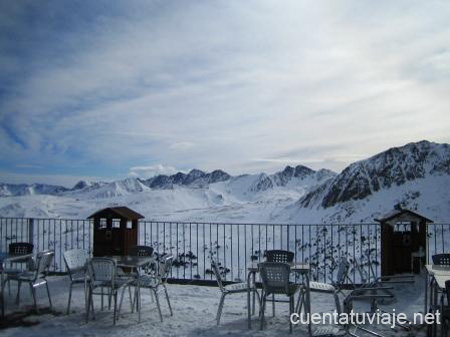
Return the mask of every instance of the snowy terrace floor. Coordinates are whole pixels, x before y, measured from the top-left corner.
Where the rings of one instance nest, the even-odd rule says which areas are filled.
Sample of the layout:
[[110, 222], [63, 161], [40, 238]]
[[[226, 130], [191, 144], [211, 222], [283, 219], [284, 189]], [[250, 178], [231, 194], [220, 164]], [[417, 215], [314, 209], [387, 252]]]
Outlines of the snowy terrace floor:
[[[168, 288], [174, 313], [171, 318], [165, 299], [161, 297], [164, 322], [160, 322], [156, 307], [148, 291], [143, 290], [142, 321], [138, 325], [136, 313], [131, 314], [127, 296], [125, 296], [120, 318], [116, 326], [112, 326], [112, 311], [99, 311], [100, 297], [94, 298], [96, 306], [96, 320], [85, 324], [84, 295], [80, 286], [74, 288], [74, 293], [71, 314], [66, 316], [65, 312], [67, 303], [68, 281], [66, 276], [57, 276], [49, 278], [54, 309], [53, 313], [49, 311], [45, 288], [38, 288], [38, 304], [42, 311], [39, 315], [30, 313], [32, 301], [28, 289], [22, 289], [21, 309], [10, 303], [7, 311], [8, 315], [19, 310], [23, 315], [21, 320], [7, 327], [0, 326], [0, 336], [4, 337], [21, 336], [46, 337], [59, 336], [63, 337], [82, 336], [128, 336], [273, 336], [289, 336], [288, 305], [284, 303], [276, 303], [276, 317], [272, 317], [270, 302], [266, 314], [266, 325], [263, 331], [259, 330], [259, 316], [253, 316], [252, 330], [247, 329], [246, 312], [246, 294], [232, 295], [227, 296], [220, 326], [215, 325], [215, 317], [220, 296], [219, 288], [213, 287], [170, 284]], [[403, 311], [410, 317], [416, 312], [423, 311], [424, 276], [417, 276], [414, 284], [398, 286], [395, 290], [397, 297], [396, 302], [384, 308], [391, 310], [394, 306], [397, 313]], [[416, 326], [409, 332], [399, 328], [391, 329], [386, 326], [374, 326], [370, 327], [385, 336], [426, 336], [426, 328]], [[332, 296], [325, 294], [312, 294], [312, 311], [318, 313], [334, 311]], [[295, 325], [292, 336], [306, 336], [306, 327]], [[16, 294], [13, 286], [11, 299]], [[18, 317], [17, 313], [8, 318]]]

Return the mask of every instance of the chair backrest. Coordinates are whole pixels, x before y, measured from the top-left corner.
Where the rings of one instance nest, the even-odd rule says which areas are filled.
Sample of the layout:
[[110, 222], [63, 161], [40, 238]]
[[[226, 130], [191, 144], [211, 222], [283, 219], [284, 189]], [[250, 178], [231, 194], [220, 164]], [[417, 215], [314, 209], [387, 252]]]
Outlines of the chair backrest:
[[141, 256], [148, 257], [153, 255], [153, 254], [154, 249], [152, 248], [154, 247], [138, 245], [140, 246], [135, 246], [130, 248], [129, 253], [130, 256]]
[[74, 250], [69, 250], [64, 252], [63, 257], [68, 271], [71, 278], [75, 273], [80, 272], [85, 270], [86, 264], [89, 258], [89, 255], [87, 251], [82, 249], [72, 249]]
[[216, 262], [215, 260], [211, 260], [211, 266], [212, 270], [215, 275], [218, 285], [221, 291], [225, 290], [224, 289], [224, 287], [222, 277], [220, 272], [219, 267]]
[[162, 260], [160, 267], [159, 273], [159, 277], [162, 283], [166, 283], [171, 271], [173, 260], [173, 255], [166, 255], [161, 258]]
[[450, 253], [447, 253], [443, 254], [437, 254], [432, 256], [433, 264], [435, 265], [439, 265], [450, 266]]
[[266, 294], [275, 293], [282, 293], [289, 294], [289, 285], [290, 267], [288, 264], [281, 262], [267, 262], [263, 263], [259, 263], [258, 266], [264, 290]]
[[114, 282], [117, 268], [115, 260], [110, 258], [94, 257], [88, 261], [88, 271], [91, 282], [96, 283], [107, 283], [114, 287]]
[[30, 243], [26, 242], [17, 242], [9, 244], [9, 253], [11, 254], [18, 255], [27, 254], [31, 254], [33, 251], [34, 245]]
[[339, 263], [338, 268], [336, 280], [336, 283], [340, 285], [344, 284], [349, 272], [350, 268], [350, 264], [349, 260], [345, 257], [342, 257]]
[[294, 253], [290, 251], [280, 250], [269, 250], [267, 251], [266, 252], [266, 261], [269, 262], [276, 262], [289, 263], [293, 262], [294, 258]]
[[36, 262], [35, 279], [33, 280], [36, 280], [40, 278], [45, 278], [47, 275], [52, 261], [54, 256], [54, 251], [48, 250], [47, 251], [43, 251], [38, 253], [36, 256]]

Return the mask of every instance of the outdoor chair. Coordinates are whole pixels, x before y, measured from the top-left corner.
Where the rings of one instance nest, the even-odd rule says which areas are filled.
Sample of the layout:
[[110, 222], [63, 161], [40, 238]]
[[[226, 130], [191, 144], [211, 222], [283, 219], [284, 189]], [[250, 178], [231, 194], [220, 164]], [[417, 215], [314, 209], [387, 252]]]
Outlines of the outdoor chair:
[[292, 263], [294, 259], [294, 253], [290, 251], [280, 250], [267, 250], [266, 253], [266, 262], [275, 262]]
[[[131, 256], [145, 257], [149, 257], [153, 256], [154, 251], [153, 247], [141, 245], [138, 246], [130, 247], [129, 254]], [[152, 263], [152, 264], [147, 266], [143, 268], [144, 272], [148, 274], [154, 272], [154, 264]]]
[[70, 310], [73, 285], [78, 284], [85, 285], [86, 268], [86, 264], [89, 258], [89, 255], [87, 251], [82, 249], [72, 249], [64, 252], [63, 256], [64, 260], [69, 276], [70, 280], [69, 297], [68, 299], [67, 314], [69, 314]]
[[[314, 282], [310, 282], [309, 286], [311, 292], [322, 293], [328, 293], [333, 295], [337, 312], [340, 314], [342, 312], [338, 293], [342, 292], [342, 287], [346, 280], [350, 279], [348, 274], [350, 267], [350, 263], [347, 258], [343, 257], [340, 261], [338, 267], [336, 282], [332, 282], [331, 284], [326, 283]], [[296, 312], [300, 312], [300, 308], [297, 307]], [[298, 304], [299, 306], [300, 300]]]
[[[19, 255], [32, 254], [34, 246], [34, 245], [27, 242], [17, 242], [9, 244], [9, 254], [12, 255]], [[16, 268], [5, 268], [4, 273], [7, 275], [15, 274], [19, 273], [23, 270], [22, 269]], [[21, 263], [19, 264], [25, 263], [29, 264], [28, 265], [28, 269], [32, 269], [31, 266], [31, 261], [28, 257], [23, 259], [14, 261], [14, 264]]]
[[[292, 324], [290, 317], [294, 312], [294, 299], [295, 295], [298, 291], [302, 291], [302, 286], [297, 284], [293, 284], [289, 282], [290, 272], [290, 268], [289, 264], [277, 262], [266, 262], [264, 263], [259, 263], [258, 266], [262, 282], [263, 288], [261, 299], [261, 321], [260, 329], [263, 329], [265, 309], [267, 297], [268, 296], [276, 294], [285, 295], [289, 298], [289, 314], [290, 332], [292, 332]], [[275, 300], [278, 302], [285, 302], [287, 301]]]
[[[294, 257], [294, 253], [290, 251], [282, 250], [267, 250], [266, 253], [266, 262], [272, 262], [289, 263], [293, 263]], [[272, 294], [272, 299], [269, 301], [272, 301], [272, 308], [273, 316], [275, 316], [275, 294]]]
[[122, 297], [126, 288], [130, 286], [132, 278], [116, 277], [117, 268], [116, 261], [110, 258], [93, 257], [87, 264], [87, 273], [85, 286], [87, 287], [88, 291], [87, 297], [86, 320], [88, 322], [90, 310], [92, 313], [92, 317], [95, 319], [93, 295], [99, 295], [103, 298], [105, 288], [109, 299], [114, 298], [114, 308], [113, 323], [115, 326], [117, 314], [117, 294], [122, 288]]
[[35, 310], [38, 311], [37, 307], [36, 294], [36, 288], [45, 284], [50, 304], [50, 308], [52, 308], [52, 303], [48, 283], [46, 278], [52, 261], [54, 256], [54, 251], [48, 250], [47, 251], [39, 252], [36, 257], [36, 266], [34, 271], [23, 271], [16, 274], [10, 275], [7, 280], [8, 282], [13, 281], [17, 281], [18, 283], [17, 297], [16, 300], [17, 304], [20, 304], [20, 292], [22, 283], [27, 283], [29, 284], [34, 303]]
[[450, 268], [450, 253], [447, 253], [443, 254], [437, 254], [432, 256], [433, 263], [434, 265], [449, 266]]
[[139, 245], [130, 248], [129, 253], [130, 256], [146, 256], [144, 257], [152, 256], [154, 251], [153, 247], [141, 245]]
[[[34, 246], [33, 244], [26, 242], [17, 242], [9, 244], [9, 255], [19, 255], [32, 254]], [[24, 268], [18, 268], [10, 266], [10, 268], [5, 268], [3, 271], [7, 278], [12, 275], [20, 273]], [[27, 269], [33, 269], [33, 260], [29, 258], [25, 258], [20, 260], [16, 260], [13, 265], [27, 263]], [[8, 291], [10, 295], [10, 286], [8, 281]]]
[[[219, 325], [223, 309], [225, 298], [228, 295], [232, 294], [247, 293], [248, 289], [247, 288], [247, 282], [238, 283], [234, 283], [226, 286], [223, 283], [223, 279], [216, 261], [211, 260], [211, 268], [215, 275], [219, 288], [221, 292], [221, 296], [217, 313], [216, 317], [217, 325]], [[260, 303], [260, 296], [258, 292], [255, 284], [252, 284], [250, 291], [255, 293], [258, 297], [258, 303]], [[255, 311], [255, 301], [253, 301], [253, 314]]]
[[[390, 298], [394, 295], [384, 293], [380, 294], [377, 292], [383, 289], [378, 287], [373, 288], [371, 287], [366, 288], [353, 290], [348, 294], [344, 300], [344, 311], [346, 315], [350, 315], [350, 314], [354, 309], [354, 301], [364, 300], [368, 300], [372, 302], [375, 302], [380, 299], [386, 298]], [[363, 333], [379, 337], [383, 337], [384, 336], [375, 331], [369, 329], [365, 327], [360, 326], [356, 324], [350, 320], [344, 326], [346, 334], [355, 337], [360, 337], [357, 334], [358, 330], [364, 331]], [[349, 330], [353, 327], [353, 331]], [[359, 321], [356, 319], [356, 323]], [[366, 313], [361, 314], [365, 315]]]
[[442, 327], [443, 328], [445, 332], [445, 336], [447, 337], [450, 330], [450, 280], [448, 280], [445, 282], [445, 286], [447, 298], [447, 305], [448, 306], [444, 307], [443, 318], [443, 323], [444, 323]]
[[[171, 316], [173, 316], [173, 313], [168, 293], [166, 284], [171, 271], [173, 259], [173, 255], [166, 255], [161, 257], [161, 263], [159, 268], [159, 272], [154, 276], [146, 274], [140, 276], [140, 288], [149, 289], [155, 300], [160, 318], [161, 322], [163, 322], [163, 317], [161, 309], [159, 297], [162, 292], [164, 292]], [[133, 309], [135, 306], [138, 311], [137, 304], [138, 297], [137, 290], [137, 281], [135, 278], [130, 285], [135, 286], [135, 295], [132, 305]], [[123, 294], [122, 295], [119, 311], [122, 304]]]

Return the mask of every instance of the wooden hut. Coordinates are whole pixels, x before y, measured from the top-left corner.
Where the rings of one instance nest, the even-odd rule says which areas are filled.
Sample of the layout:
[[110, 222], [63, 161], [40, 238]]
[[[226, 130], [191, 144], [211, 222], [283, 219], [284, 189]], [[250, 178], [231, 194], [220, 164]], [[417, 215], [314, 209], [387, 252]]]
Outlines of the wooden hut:
[[385, 215], [379, 219], [374, 219], [381, 223], [381, 275], [385, 276], [403, 273], [409, 273], [420, 270], [420, 264], [424, 264], [427, 259], [426, 255], [427, 247], [427, 225], [433, 221], [413, 211], [396, 206], [395, 210]]
[[128, 255], [130, 248], [138, 244], [138, 220], [144, 218], [143, 216], [127, 207], [121, 206], [123, 207], [110, 207], [102, 209], [89, 216], [88, 219], [93, 219], [94, 223], [94, 236], [93, 240], [94, 246], [93, 256], [123, 256]]

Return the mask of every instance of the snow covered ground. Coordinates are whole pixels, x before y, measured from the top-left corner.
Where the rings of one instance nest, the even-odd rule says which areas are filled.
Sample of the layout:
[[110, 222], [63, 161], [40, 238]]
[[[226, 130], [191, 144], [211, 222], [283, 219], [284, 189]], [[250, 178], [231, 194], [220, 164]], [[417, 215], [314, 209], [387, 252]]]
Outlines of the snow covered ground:
[[[245, 294], [231, 295], [227, 296], [220, 326], [216, 326], [215, 317], [220, 296], [219, 288], [215, 287], [170, 284], [168, 288], [174, 313], [171, 318], [166, 302], [161, 299], [164, 322], [160, 322], [155, 304], [147, 291], [143, 291], [142, 320], [138, 325], [136, 313], [131, 314], [126, 296], [119, 321], [116, 326], [112, 326], [112, 312], [96, 310], [96, 320], [86, 323], [84, 313], [84, 296], [80, 287], [76, 288], [73, 298], [71, 314], [65, 315], [67, 301], [68, 281], [66, 276], [50, 277], [50, 286], [54, 308], [52, 313], [44, 309], [48, 304], [44, 288], [38, 289], [38, 303], [43, 313], [39, 315], [33, 314], [26, 315], [21, 324], [0, 330], [0, 335], [4, 337], [35, 337], [62, 336], [66, 337], [81, 336], [153, 336], [287, 336], [289, 331], [287, 305], [283, 303], [276, 303], [276, 317], [272, 317], [269, 309], [266, 314], [267, 323], [263, 331], [259, 331], [259, 317], [253, 316], [253, 330], [247, 330]], [[414, 313], [423, 311], [424, 296], [423, 298], [424, 282], [423, 276], [417, 276], [414, 284], [398, 286], [395, 290], [397, 301], [383, 308], [390, 310], [395, 307], [397, 313], [403, 312], [410, 318]], [[391, 329], [387, 326], [381, 325], [369, 327], [386, 336], [426, 336], [426, 327], [413, 326], [411, 331], [406, 331], [400, 328]], [[326, 294], [312, 294], [312, 311], [318, 313], [330, 312], [334, 310], [332, 297]], [[27, 289], [22, 289], [22, 312], [32, 303]], [[293, 336], [307, 336], [305, 326], [295, 326]], [[364, 304], [356, 304], [355, 311], [367, 309]], [[9, 303], [8, 312], [19, 310], [16, 306]], [[99, 308], [100, 299], [96, 298], [96, 308]]]

